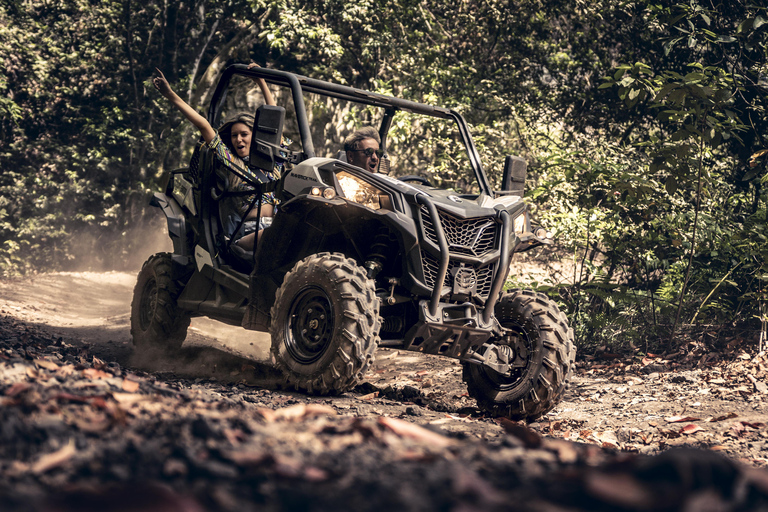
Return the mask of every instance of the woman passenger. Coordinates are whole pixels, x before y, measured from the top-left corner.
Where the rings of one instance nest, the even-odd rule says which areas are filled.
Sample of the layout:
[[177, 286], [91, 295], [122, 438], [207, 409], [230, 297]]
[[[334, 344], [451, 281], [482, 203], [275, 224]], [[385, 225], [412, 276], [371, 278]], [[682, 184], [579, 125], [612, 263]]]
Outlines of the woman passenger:
[[[246, 162], [249, 156], [254, 118], [251, 114], [241, 113], [224, 123], [218, 132], [213, 128], [207, 120], [178, 96], [172, 89], [161, 71], [157, 69], [159, 76], [153, 79], [153, 86], [198, 129], [203, 139], [219, 160], [230, 169], [236, 169], [244, 174], [252, 176], [255, 181], [264, 182], [251, 174]], [[262, 196], [261, 219], [256, 227], [257, 207], [248, 211], [254, 196], [233, 196], [232, 212], [227, 219], [222, 219], [228, 232], [238, 246], [249, 251], [254, 250], [256, 234], [270, 225], [274, 214], [275, 198], [271, 192]], [[249, 185], [234, 173], [230, 180], [230, 191], [249, 190]], [[265, 81], [261, 77], [256, 80], [268, 105], [275, 105], [275, 101]], [[280, 179], [280, 166], [276, 166], [273, 172], [264, 172], [270, 180]], [[237, 233], [233, 233], [247, 211], [246, 222]]]

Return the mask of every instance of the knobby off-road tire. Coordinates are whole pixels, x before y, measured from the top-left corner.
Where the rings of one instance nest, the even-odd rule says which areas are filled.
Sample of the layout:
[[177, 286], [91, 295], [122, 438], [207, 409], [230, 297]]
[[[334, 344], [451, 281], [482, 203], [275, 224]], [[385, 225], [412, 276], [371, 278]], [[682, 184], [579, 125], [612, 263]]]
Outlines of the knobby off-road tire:
[[277, 294], [271, 313], [272, 320], [270, 330], [272, 339], [271, 354], [278, 369], [282, 371], [287, 387], [311, 394], [334, 394], [343, 392], [355, 386], [361, 379], [374, 360], [374, 353], [378, 345], [380, 328], [379, 301], [375, 294], [375, 286], [355, 261], [337, 253], [319, 253], [299, 261], [287, 275]]
[[469, 394], [477, 400], [479, 408], [497, 416], [504, 416], [514, 420], [535, 420], [553, 408], [561, 399], [570, 376], [575, 356], [573, 333], [566, 316], [545, 294], [516, 289], [504, 294], [495, 307], [495, 315], [502, 326], [514, 331], [517, 339], [512, 344], [516, 354], [516, 362], [524, 361], [526, 366], [514, 368], [511, 377], [504, 376], [484, 366], [464, 363], [463, 377], [467, 384]]
[[177, 302], [182, 287], [173, 280], [173, 264], [170, 253], [159, 253], [150, 257], [144, 264], [138, 276], [134, 291], [131, 307], [131, 333], [136, 347], [161, 349], [167, 351], [174, 351], [180, 348], [186, 336], [190, 321], [190, 315], [179, 308]]

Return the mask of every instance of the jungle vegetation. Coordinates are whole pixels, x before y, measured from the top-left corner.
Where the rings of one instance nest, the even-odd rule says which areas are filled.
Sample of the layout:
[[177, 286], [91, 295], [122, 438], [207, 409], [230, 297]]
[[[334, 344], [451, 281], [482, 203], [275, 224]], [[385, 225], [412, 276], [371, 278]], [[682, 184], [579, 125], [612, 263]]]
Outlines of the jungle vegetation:
[[196, 0], [173, 2], [166, 0], [1, 0], [0, 9], [0, 274], [6, 277], [41, 271], [81, 269], [86, 253], [94, 269], [127, 269], [143, 228], [154, 225], [158, 213], [146, 205], [164, 170], [180, 166], [188, 156], [178, 149], [193, 135], [150, 85], [155, 67], [162, 69], [183, 98], [204, 112], [219, 72], [229, 63], [250, 62], [459, 110], [469, 122], [491, 179], [498, 182], [504, 155], [522, 155], [530, 165], [526, 197], [538, 207], [537, 218], [555, 234], [556, 248], [538, 253], [572, 259], [580, 270], [568, 279], [526, 283], [550, 294], [568, 311], [582, 349], [604, 344], [647, 350], [674, 349], [696, 327], [712, 332], [741, 325], [751, 337], [765, 327], [767, 231], [768, 93], [768, 9], [754, 0], [462, 0], [448, 3], [435, 0]]

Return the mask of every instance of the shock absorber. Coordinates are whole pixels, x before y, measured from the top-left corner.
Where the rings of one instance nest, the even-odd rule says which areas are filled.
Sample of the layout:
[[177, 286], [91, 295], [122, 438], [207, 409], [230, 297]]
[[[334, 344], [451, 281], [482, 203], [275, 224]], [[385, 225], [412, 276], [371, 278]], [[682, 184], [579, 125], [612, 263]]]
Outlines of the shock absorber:
[[387, 259], [387, 255], [390, 241], [389, 230], [385, 227], [381, 227], [375, 237], [371, 247], [371, 251], [365, 261], [364, 266], [370, 279], [375, 279], [378, 273], [382, 270]]

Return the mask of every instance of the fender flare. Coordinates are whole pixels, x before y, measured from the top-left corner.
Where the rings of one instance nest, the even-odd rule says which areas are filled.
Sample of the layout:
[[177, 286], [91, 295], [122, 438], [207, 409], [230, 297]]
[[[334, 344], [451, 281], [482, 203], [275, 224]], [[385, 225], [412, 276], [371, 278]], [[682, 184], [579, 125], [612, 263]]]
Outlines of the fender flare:
[[168, 229], [168, 234], [172, 241], [174, 250], [174, 259], [181, 259], [180, 263], [185, 264], [190, 261], [193, 255], [192, 248], [189, 239], [186, 217], [182, 208], [174, 198], [170, 197], [163, 193], [155, 192], [150, 201], [150, 205], [160, 208], [166, 217]]

